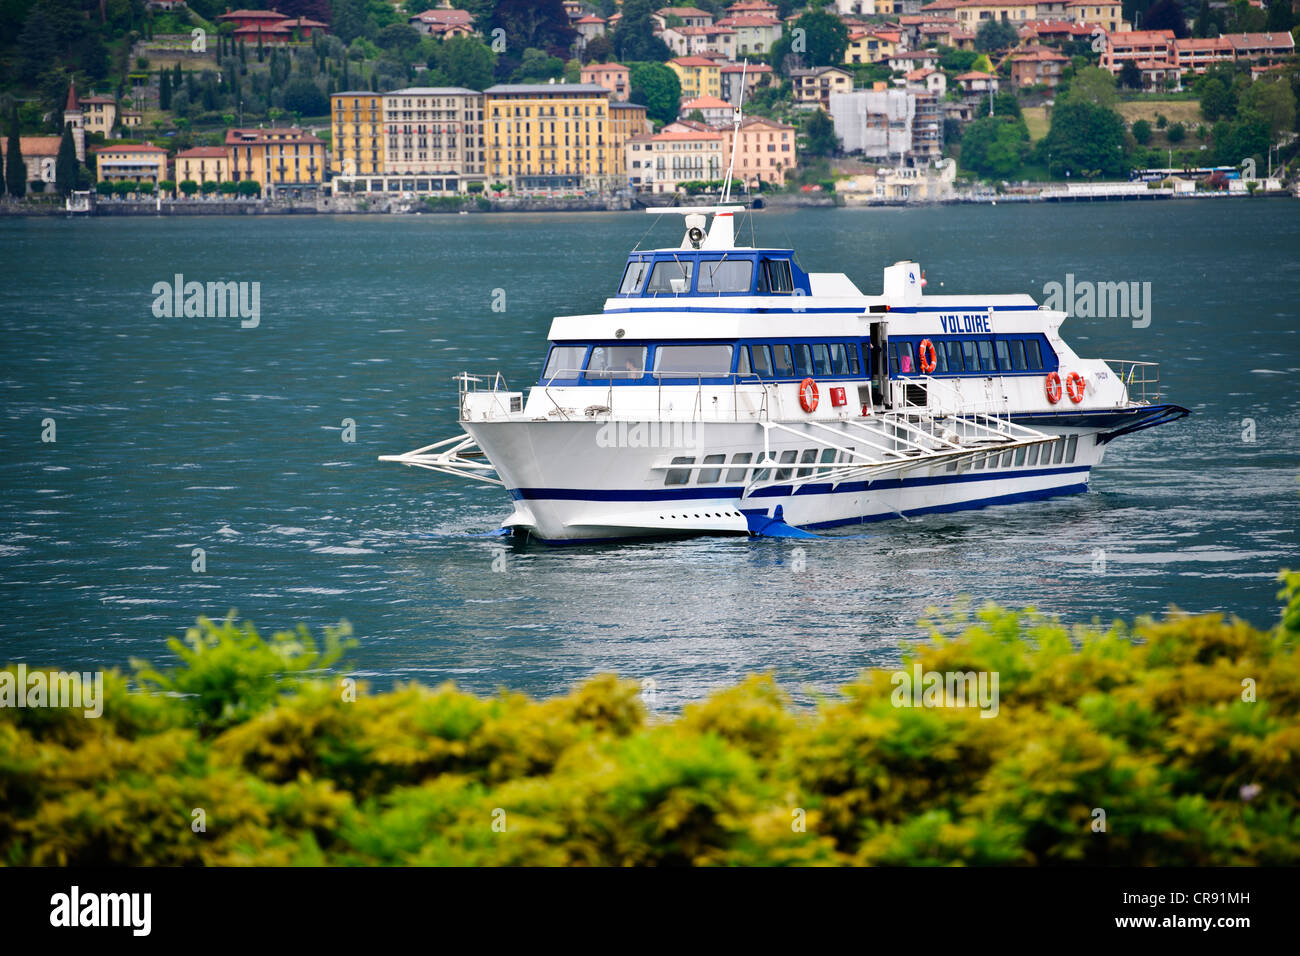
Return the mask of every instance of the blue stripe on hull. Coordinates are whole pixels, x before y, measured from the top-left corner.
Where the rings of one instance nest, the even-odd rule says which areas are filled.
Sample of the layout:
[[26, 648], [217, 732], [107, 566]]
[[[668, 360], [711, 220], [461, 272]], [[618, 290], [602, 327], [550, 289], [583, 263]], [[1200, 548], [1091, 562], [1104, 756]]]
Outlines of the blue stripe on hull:
[[[792, 493], [792, 485], [776, 485], [758, 490], [748, 500], [821, 494], [837, 494], [870, 491], [899, 490], [904, 488], [955, 484], [967, 482], [1037, 477], [1074, 473], [1088, 473], [1090, 466], [1079, 466], [1006, 472], [983, 472], [949, 476], [944, 475], [841, 483], [834, 487], [829, 483], [812, 483], [804, 485]], [[727, 499], [737, 499], [743, 497], [743, 487], [723, 487], [709, 489], [697, 488], [682, 490], [608, 490], [557, 488], [532, 488], [508, 489], [514, 500], [559, 500], [619, 502], [640, 502]]]
[[[1069, 485], [920, 508], [907, 511], [907, 517], [981, 509], [986, 507], [1036, 501], [1088, 492], [1088, 484], [1083, 482]], [[566, 546], [602, 544], [633, 539], [652, 539], [674, 536], [670, 533], [648, 533], [615, 538], [553, 539], [544, 538], [530, 531], [529, 536], [543, 543], [554, 546]], [[897, 515], [890, 513], [875, 514], [806, 524], [797, 527], [808, 529], [825, 529], [897, 519]], [[722, 534], [726, 532], [697, 532], [680, 532], [683, 535]]]

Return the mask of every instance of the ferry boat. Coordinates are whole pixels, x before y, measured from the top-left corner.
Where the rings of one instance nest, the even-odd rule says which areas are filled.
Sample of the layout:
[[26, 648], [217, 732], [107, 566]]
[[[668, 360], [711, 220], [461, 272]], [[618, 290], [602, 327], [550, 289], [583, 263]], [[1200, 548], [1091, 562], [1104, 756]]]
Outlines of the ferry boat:
[[737, 246], [735, 220], [745, 207], [728, 203], [730, 172], [717, 206], [650, 208], [648, 213], [685, 216], [680, 246], [631, 252], [616, 289], [599, 313], [554, 318], [540, 377], [527, 392], [510, 390], [502, 376], [459, 375], [459, 435], [384, 460], [502, 486], [514, 504], [502, 528], [551, 543], [702, 534], [809, 534], [818, 529], [1083, 493], [1112, 439], [1187, 416], [1187, 408], [1160, 401], [1158, 367], [1152, 362], [1081, 359], [1060, 336], [1066, 313], [1041, 307], [1028, 295], [927, 295], [921, 264], [905, 260], [884, 268], [881, 293], [865, 294], [843, 273], [806, 273], [790, 249]]

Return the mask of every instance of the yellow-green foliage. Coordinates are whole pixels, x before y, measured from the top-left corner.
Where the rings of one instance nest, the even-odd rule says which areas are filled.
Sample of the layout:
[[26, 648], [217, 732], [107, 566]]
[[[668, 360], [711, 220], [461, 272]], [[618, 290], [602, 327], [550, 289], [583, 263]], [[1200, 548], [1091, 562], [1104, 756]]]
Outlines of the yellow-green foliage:
[[[136, 663], [133, 679], [107, 675], [103, 718], [89, 720], [78, 710], [0, 708], [0, 862], [12, 864], [323, 864], [540, 865], [941, 864], [1294, 864], [1300, 861], [1300, 574], [1285, 574], [1283, 619], [1269, 632], [1217, 616], [1173, 616], [1124, 628], [1067, 630], [1052, 621], [989, 607], [948, 635], [935, 628], [915, 657], [925, 671], [998, 672], [1000, 699], [996, 718], [967, 707], [895, 707], [890, 672], [871, 672], [812, 711], [796, 709], [769, 677], [754, 677], [664, 720], [645, 714], [635, 684], [603, 675], [563, 697], [541, 702], [507, 692], [486, 700], [445, 687], [405, 686], [374, 696], [324, 676], [349, 644], [333, 631], [319, 650], [303, 630], [262, 639], [249, 625], [203, 620], [172, 648], [181, 663], [164, 671]], [[1245, 680], [1253, 681], [1255, 700], [1242, 699]], [[191, 826], [201, 809], [206, 829]]]

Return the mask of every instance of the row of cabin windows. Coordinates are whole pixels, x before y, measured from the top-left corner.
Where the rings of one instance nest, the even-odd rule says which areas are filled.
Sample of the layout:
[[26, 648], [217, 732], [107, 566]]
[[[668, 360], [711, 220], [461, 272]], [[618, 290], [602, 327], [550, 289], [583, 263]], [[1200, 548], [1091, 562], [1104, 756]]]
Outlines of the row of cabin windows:
[[[1075, 463], [1080, 436], [1074, 435], [1049, 444], [1025, 446], [976, 458], [965, 467], [972, 471], [981, 470], [1043, 467]], [[752, 481], [766, 481], [770, 477], [777, 481], [810, 479], [829, 473], [837, 463], [847, 464], [853, 461], [853, 447], [843, 453], [831, 448], [786, 449], [779, 454], [777, 468], [755, 468]], [[728, 483], [744, 483], [752, 463], [763, 460], [763, 453], [741, 452], [732, 455], [729, 464], [724, 453], [705, 455], [700, 460], [701, 468], [677, 467], [666, 470], [665, 486], [690, 485], [692, 470], [697, 470], [696, 485], [714, 484], [724, 480]], [[670, 461], [672, 466], [695, 466], [695, 456], [677, 456]], [[947, 471], [957, 471], [959, 464], [948, 465]]]
[[655, 345], [652, 360], [647, 345], [553, 346], [543, 373], [543, 381], [576, 379], [583, 372], [587, 381], [640, 380], [650, 370], [659, 378], [726, 378], [734, 371], [742, 378], [756, 377], [761, 379], [848, 376], [860, 376], [861, 367], [858, 344], [849, 342], [772, 344], [734, 346], [725, 344]]
[[[968, 339], [932, 339], [935, 351], [936, 367], [933, 374], [961, 374], [965, 372], [990, 372], [1041, 371], [1044, 367], [1041, 345], [1037, 338]], [[920, 373], [919, 343], [908, 340], [891, 340], [889, 344], [890, 373], [894, 375]]]
[[795, 291], [790, 262], [786, 259], [760, 258], [756, 290], [754, 280], [755, 260], [724, 257], [717, 259], [634, 260], [628, 263], [618, 292], [620, 296], [646, 296], [695, 294], [708, 295], [731, 293], [790, 294]]

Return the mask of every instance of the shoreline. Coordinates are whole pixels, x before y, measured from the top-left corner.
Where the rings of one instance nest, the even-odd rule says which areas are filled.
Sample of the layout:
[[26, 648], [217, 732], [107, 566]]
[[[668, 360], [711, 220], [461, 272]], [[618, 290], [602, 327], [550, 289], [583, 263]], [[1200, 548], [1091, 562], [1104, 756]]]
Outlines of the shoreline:
[[[357, 203], [327, 198], [309, 201], [256, 200], [115, 200], [91, 203], [88, 209], [70, 210], [62, 203], [0, 202], [0, 218], [181, 217], [211, 216], [230, 217], [304, 215], [345, 216], [414, 216], [497, 215], [517, 213], [641, 212], [648, 206], [639, 200], [587, 198], [572, 200], [540, 199], [491, 203], [486, 209], [471, 204], [465, 208], [432, 208], [417, 200], [389, 200], [358, 208]], [[876, 208], [897, 208], [1010, 203], [1148, 202], [1174, 200], [1276, 198], [1300, 198], [1288, 189], [1206, 192], [1159, 190], [1116, 190], [1117, 184], [1099, 184], [1097, 189], [1052, 189], [1031, 193], [966, 193], [940, 199], [913, 200], [859, 199], [852, 193], [764, 196], [759, 206], [743, 203], [752, 210]], [[681, 206], [707, 205], [713, 198], [689, 197], [689, 201], [671, 204]]]

